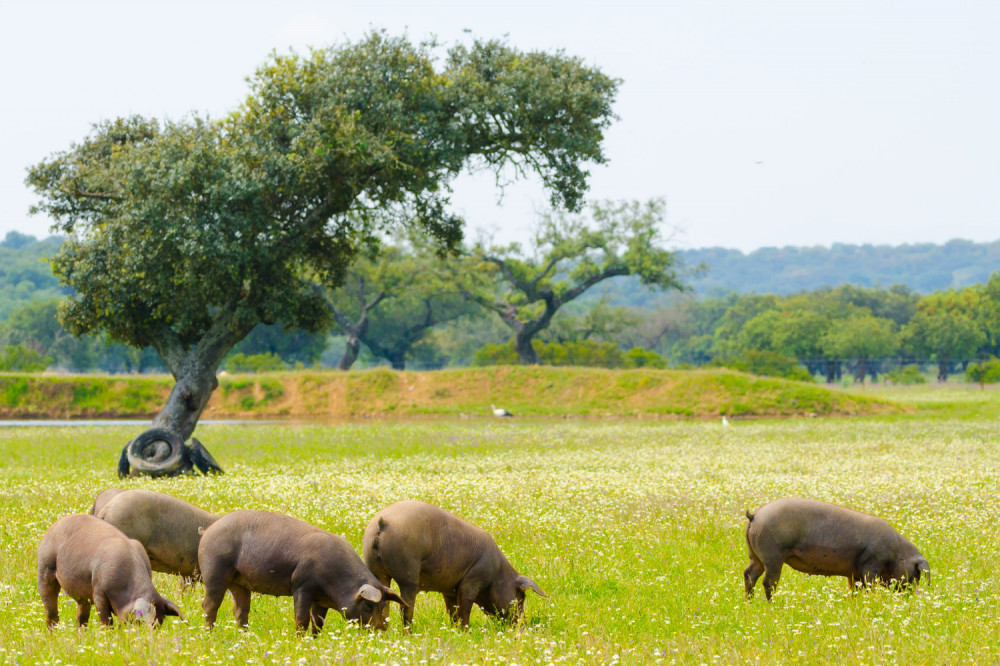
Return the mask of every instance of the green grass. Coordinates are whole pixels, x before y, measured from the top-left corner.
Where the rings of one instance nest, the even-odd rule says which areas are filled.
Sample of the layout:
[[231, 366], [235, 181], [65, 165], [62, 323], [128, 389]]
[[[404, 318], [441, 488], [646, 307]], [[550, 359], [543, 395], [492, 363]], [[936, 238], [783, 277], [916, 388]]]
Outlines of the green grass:
[[[253, 597], [249, 631], [235, 629], [228, 600], [213, 633], [203, 629], [200, 586], [183, 591], [177, 578], [155, 573], [159, 591], [178, 602], [187, 621], [171, 618], [155, 632], [138, 626], [73, 629], [74, 603], [61, 596], [62, 626], [48, 633], [35, 585], [35, 552], [44, 530], [62, 514], [87, 511], [97, 492], [116, 483], [114, 466], [123, 443], [136, 434], [132, 428], [0, 428], [0, 662], [11, 663], [376, 663], [760, 663], [917, 664], [1000, 662], [1000, 532], [1000, 442], [996, 435], [1000, 392], [932, 388], [868, 389], [872, 394], [919, 404], [919, 412], [865, 418], [736, 419], [729, 428], [707, 421], [435, 420], [328, 425], [202, 425], [196, 434], [228, 471], [223, 477], [125, 481], [123, 485], [167, 491], [218, 513], [248, 507], [285, 512], [346, 536], [357, 549], [367, 520], [380, 508], [401, 498], [420, 498], [442, 506], [489, 530], [516, 567], [537, 581], [551, 598], [529, 595], [525, 623], [505, 628], [474, 609], [469, 632], [448, 625], [440, 595], [419, 595], [412, 634], [403, 634], [395, 609], [389, 631], [376, 635], [347, 625], [332, 612], [326, 630], [316, 639], [295, 635], [290, 598]], [[883, 516], [924, 552], [932, 567], [932, 585], [921, 584], [916, 593], [850, 593], [843, 578], [808, 577], [786, 567], [773, 603], [743, 597], [742, 570], [747, 564], [743, 510], [789, 494], [837, 502]]]

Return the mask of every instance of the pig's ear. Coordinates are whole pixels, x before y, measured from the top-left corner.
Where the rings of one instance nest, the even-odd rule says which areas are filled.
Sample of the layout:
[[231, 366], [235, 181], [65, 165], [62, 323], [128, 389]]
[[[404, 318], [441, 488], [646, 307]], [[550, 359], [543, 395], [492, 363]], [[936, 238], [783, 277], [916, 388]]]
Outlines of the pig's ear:
[[164, 616], [174, 616], [179, 618], [183, 620], [183, 617], [179, 609], [175, 603], [170, 600], [166, 598], [162, 598], [164, 611]]
[[382, 600], [383, 594], [381, 590], [369, 584], [364, 584], [359, 589], [354, 599], [363, 599], [374, 603], [378, 603]]
[[523, 575], [519, 575], [516, 581], [518, 588], [523, 591], [530, 589], [542, 597], [548, 597], [534, 581], [528, 577]]
[[393, 601], [399, 604], [403, 607], [408, 607], [408, 606], [401, 597], [389, 588], [383, 588], [383, 594], [386, 601]]

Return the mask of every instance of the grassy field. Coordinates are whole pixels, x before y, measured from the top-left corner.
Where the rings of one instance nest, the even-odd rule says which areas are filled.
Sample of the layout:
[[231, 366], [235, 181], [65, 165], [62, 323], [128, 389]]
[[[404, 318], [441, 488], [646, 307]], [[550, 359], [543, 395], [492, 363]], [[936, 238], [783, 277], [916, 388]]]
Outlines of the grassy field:
[[[346, 536], [357, 548], [370, 515], [390, 502], [407, 497], [432, 501], [490, 530], [515, 566], [538, 582], [551, 598], [529, 595], [523, 624], [506, 628], [474, 609], [468, 632], [449, 626], [440, 595], [419, 595], [412, 634], [402, 633], [395, 608], [389, 631], [377, 635], [348, 625], [334, 613], [317, 639], [295, 635], [290, 598], [253, 597], [249, 631], [236, 630], [228, 600], [213, 633], [203, 628], [200, 587], [183, 590], [177, 578], [155, 573], [158, 589], [179, 604], [187, 620], [169, 619], [158, 631], [136, 626], [73, 628], [75, 603], [61, 596], [62, 625], [46, 632], [34, 574], [37, 543], [49, 525], [65, 513], [86, 511], [98, 491], [115, 484], [114, 462], [135, 428], [1, 428], [0, 436], [0, 662], [9, 663], [491, 663], [847, 663], [1000, 663], [1000, 505], [999, 391], [933, 388], [864, 390], [866, 394], [914, 403], [914, 412], [863, 418], [810, 418], [735, 420], [729, 428], [713, 421], [436, 420], [353, 423], [326, 426], [258, 425], [202, 425], [197, 434], [227, 470], [225, 477], [124, 481], [174, 494], [217, 512], [249, 507], [285, 512]], [[913, 593], [850, 593], [843, 578], [808, 577], [786, 567], [773, 604], [743, 598], [742, 571], [747, 562], [743, 510], [787, 494], [833, 501], [883, 516], [922, 550], [932, 566], [932, 582]]]

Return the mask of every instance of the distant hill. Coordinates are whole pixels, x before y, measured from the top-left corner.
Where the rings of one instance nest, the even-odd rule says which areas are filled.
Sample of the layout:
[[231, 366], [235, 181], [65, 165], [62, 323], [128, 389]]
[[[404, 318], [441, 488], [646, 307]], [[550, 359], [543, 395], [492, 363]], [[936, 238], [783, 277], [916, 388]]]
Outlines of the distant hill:
[[[889, 287], [900, 283], [921, 294], [987, 282], [991, 274], [1000, 271], [1000, 241], [979, 243], [963, 240], [953, 240], [942, 245], [926, 244], [887, 246], [836, 244], [832, 246], [764, 248], [749, 253], [723, 248], [708, 248], [676, 251], [687, 272], [702, 264], [707, 269], [700, 274], [683, 278], [697, 296], [718, 296], [734, 292], [783, 295], [848, 284], [866, 287]], [[580, 305], [603, 298], [613, 305], [654, 309], [675, 302], [677, 292], [660, 292], [641, 286], [637, 277], [629, 276], [604, 281], [587, 292]]]
[[11, 311], [32, 300], [58, 297], [66, 293], [52, 273], [49, 265], [45, 259], [54, 256], [62, 242], [62, 238], [55, 235], [40, 241], [33, 236], [10, 231], [0, 243], [0, 321], [6, 320]]
[[699, 294], [741, 292], [786, 294], [817, 289], [826, 286], [834, 287], [846, 283], [867, 287], [903, 284], [920, 294], [951, 288], [960, 288], [988, 281], [990, 275], [1000, 269], [1000, 240], [989, 243], [979, 243], [963, 240], [953, 240], [943, 245], [921, 244], [893, 246], [835, 244], [831, 247], [804, 247], [762, 248], [746, 254], [738, 250], [711, 248], [679, 251], [679, 255], [687, 266], [692, 267], [704, 263], [708, 268], [708, 272], [689, 282]]

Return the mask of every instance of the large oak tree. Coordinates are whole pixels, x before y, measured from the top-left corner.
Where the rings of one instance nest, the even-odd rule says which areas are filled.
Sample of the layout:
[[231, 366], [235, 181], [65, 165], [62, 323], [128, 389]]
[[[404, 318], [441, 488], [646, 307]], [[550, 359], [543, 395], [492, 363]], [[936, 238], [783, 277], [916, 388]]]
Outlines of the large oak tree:
[[337, 285], [358, 253], [394, 223], [422, 230], [449, 248], [462, 238], [462, 221], [449, 212], [449, 183], [467, 168], [491, 168], [500, 180], [534, 172], [548, 188], [554, 205], [578, 210], [587, 187], [586, 163], [603, 163], [602, 134], [611, 121], [618, 81], [562, 53], [522, 52], [496, 40], [455, 46], [442, 53], [436, 43], [414, 43], [375, 32], [363, 40], [301, 55], [273, 55], [249, 80], [250, 94], [236, 110], [220, 120], [196, 116], [172, 122], [131, 116], [99, 123], [83, 141], [29, 169], [28, 182], [41, 197], [35, 211], [50, 215], [68, 239], [52, 264], [56, 275], [74, 291], [61, 309], [61, 320], [72, 333], [105, 332], [110, 339], [138, 347], [153, 345], [176, 380], [168, 401], [153, 423], [189, 437], [217, 383], [216, 372], [225, 354], [258, 324], [279, 322], [311, 331], [329, 324], [330, 312], [319, 284]]

